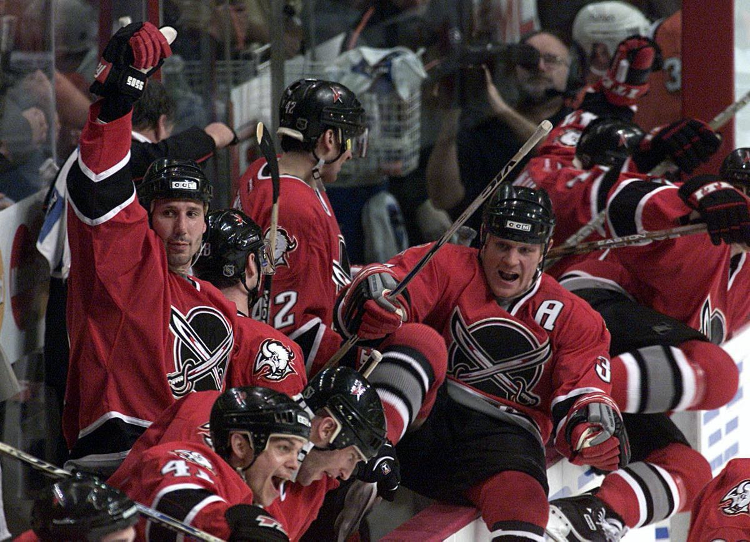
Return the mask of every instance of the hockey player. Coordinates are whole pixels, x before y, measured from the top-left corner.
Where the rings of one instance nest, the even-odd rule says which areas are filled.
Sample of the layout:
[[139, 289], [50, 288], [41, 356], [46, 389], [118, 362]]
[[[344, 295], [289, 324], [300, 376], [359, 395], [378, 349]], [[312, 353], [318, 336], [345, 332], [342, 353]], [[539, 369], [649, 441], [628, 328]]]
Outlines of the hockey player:
[[[323, 371], [303, 391], [304, 402], [312, 419], [310, 443], [314, 448], [305, 456], [295, 482], [286, 485], [286, 499], [272, 505], [269, 512], [282, 523], [291, 540], [298, 540], [316, 517], [327, 491], [339, 486], [339, 479], [346, 480], [351, 476], [358, 462], [365, 459], [371, 467], [378, 461], [392, 471], [384, 474], [381, 468], [379, 480], [369, 477], [392, 490], [398, 486], [395, 460], [386, 459], [379, 453], [384, 448], [386, 423], [381, 402], [372, 387], [362, 375], [347, 366]], [[207, 427], [211, 407], [218, 393], [213, 391], [192, 393], [179, 400], [163, 413], [135, 443], [130, 455], [108, 482], [117, 487], [126, 485], [144, 450], [172, 441], [207, 444], [209, 436]]]
[[429, 247], [413, 247], [384, 264], [365, 267], [352, 285], [343, 292], [336, 313], [337, 324], [348, 334], [356, 333], [365, 340], [384, 336], [406, 326], [402, 321], [426, 323], [439, 330], [449, 347], [448, 378], [430, 415], [420, 428], [407, 434], [397, 447], [405, 485], [428, 496], [451, 501], [469, 501], [479, 508], [494, 540], [538, 541], [543, 537], [548, 515], [544, 444], [552, 434], [557, 449], [574, 463], [612, 470], [627, 463], [629, 452], [619, 413], [608, 394], [611, 386], [608, 355], [609, 335], [601, 318], [580, 299], [566, 291], [541, 271], [555, 223], [551, 205], [545, 192], [503, 184], [484, 208], [480, 250], [456, 245], [444, 245], [393, 303], [384, 298], [384, 289], [391, 289], [415, 264]]
[[135, 541], [135, 526], [139, 517], [134, 502], [119, 490], [105, 484], [95, 477], [76, 473], [70, 477], [56, 482], [43, 490], [35, 500], [31, 513], [32, 530], [22, 534], [14, 541]]
[[[279, 496], [285, 484], [298, 467], [297, 455], [310, 436], [310, 419], [305, 410], [286, 395], [263, 387], [240, 387], [230, 389], [218, 397], [211, 408], [210, 417], [211, 446], [195, 441], [167, 441], [152, 447], [142, 453], [121, 487], [128, 495], [157, 510], [223, 539], [253, 541], [286, 541], [287, 537], [279, 523], [265, 511]], [[165, 528], [143, 521], [138, 526], [139, 540], [165, 541], [176, 540], [176, 535]]]
[[266, 324], [250, 318], [248, 313], [258, 297], [258, 290], [266, 274], [272, 274], [271, 254], [258, 225], [242, 212], [236, 209], [214, 210], [207, 215], [208, 234], [201, 256], [192, 268], [195, 276], [212, 284], [219, 289], [226, 298], [237, 305], [238, 316], [235, 329], [236, 346], [226, 379], [229, 386], [265, 386], [284, 393], [292, 397], [301, 392], [307, 382], [303, 353], [298, 345], [283, 334]]
[[750, 541], [750, 458], [736, 458], [729, 461], [720, 474], [704, 487], [695, 500], [691, 511], [690, 526], [687, 541]]
[[62, 427], [73, 458], [82, 466], [110, 473], [153, 419], [178, 398], [195, 390], [222, 390], [233, 346], [236, 309], [212, 285], [194, 279], [187, 274], [198, 253], [206, 226], [205, 213], [213, 190], [202, 171], [194, 162], [162, 159], [151, 165], [136, 193], [130, 168], [131, 109], [148, 80], [142, 70], [153, 67], [170, 54], [169, 44], [151, 23], [134, 23], [118, 31], [106, 47], [98, 77], [91, 89], [104, 98], [91, 106], [89, 119], [81, 135], [78, 160], [71, 166], [67, 179], [69, 195], [68, 232], [71, 250], [71, 268], [67, 314], [71, 356]]
[[[304, 350], [308, 375], [314, 375], [339, 347], [342, 337], [330, 328], [336, 295], [350, 280], [348, 259], [345, 244], [323, 186], [334, 181], [343, 162], [351, 158], [354, 151], [365, 149], [367, 131], [364, 125], [364, 111], [354, 93], [339, 83], [321, 80], [305, 79], [291, 84], [280, 100], [280, 135], [283, 152], [279, 157], [280, 181], [278, 232], [274, 256], [276, 269], [271, 295], [270, 324], [298, 343]], [[369, 379], [381, 396], [388, 421], [388, 438], [393, 443], [397, 442], [410, 425], [425, 417], [432, 405], [437, 389], [443, 381], [446, 355], [445, 346], [436, 332], [427, 326], [409, 324], [377, 346], [384, 358]], [[272, 198], [272, 183], [265, 159], [260, 159], [251, 165], [242, 177], [235, 204], [251, 217], [268, 233]]]
[[[333, 304], [338, 291], [350, 281], [350, 266], [344, 241], [323, 185], [334, 182], [344, 162], [352, 158], [353, 151], [361, 155], [366, 151], [367, 131], [364, 124], [364, 110], [353, 92], [341, 84], [325, 80], [303, 79], [291, 84], [284, 92], [280, 102], [280, 126], [278, 130], [283, 151], [279, 158], [280, 184], [278, 231], [274, 253], [276, 270], [270, 300], [260, 301], [269, 304], [269, 323], [299, 343], [305, 353], [308, 373], [313, 374], [339, 347], [340, 337], [330, 329]], [[265, 158], [253, 162], [241, 178], [234, 206], [242, 210], [262, 227], [268, 240], [272, 197], [272, 184]], [[310, 235], [311, 225], [315, 226], [315, 235]]]
[[[611, 530], [612, 526], [632, 528], [667, 518], [676, 512], [689, 510], [695, 497], [712, 475], [707, 461], [691, 447], [676, 425], [664, 413], [679, 410], [714, 410], [732, 400], [738, 387], [738, 370], [732, 358], [720, 346], [750, 316], [750, 306], [744, 294], [750, 278], [744, 266], [744, 247], [750, 239], [750, 212], [747, 199], [732, 185], [750, 177], [743, 166], [741, 148], [728, 156], [721, 169], [725, 180], [716, 176], [697, 176], [680, 185], [658, 184], [638, 179], [625, 180], [611, 190], [607, 203], [609, 228], [617, 235], [665, 229], [695, 217], [706, 223], [709, 233], [615, 250], [599, 258], [590, 258], [571, 267], [561, 278], [561, 284], [585, 299], [603, 316], [612, 335], [612, 395], [623, 413], [633, 448], [633, 463], [607, 476], [596, 494], [553, 501], [550, 528], [559, 538], [601, 540], [607, 530], [621, 538], [625, 530]], [[598, 520], [587, 523], [586, 515]]]

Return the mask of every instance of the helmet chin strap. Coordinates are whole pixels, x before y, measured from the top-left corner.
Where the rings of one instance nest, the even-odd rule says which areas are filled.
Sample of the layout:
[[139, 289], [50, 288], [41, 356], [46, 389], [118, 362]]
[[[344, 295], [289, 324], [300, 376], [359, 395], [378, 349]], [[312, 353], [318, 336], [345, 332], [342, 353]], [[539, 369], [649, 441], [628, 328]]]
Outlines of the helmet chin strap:
[[323, 165], [335, 163], [337, 161], [343, 156], [346, 151], [346, 147], [344, 143], [342, 130], [339, 127], [338, 133], [341, 144], [340, 150], [338, 154], [334, 159], [326, 161], [324, 158], [318, 156], [314, 148], [312, 149], [312, 153], [317, 162], [312, 171], [312, 176], [319, 188], [325, 191], [325, 187], [321, 176], [320, 169]]

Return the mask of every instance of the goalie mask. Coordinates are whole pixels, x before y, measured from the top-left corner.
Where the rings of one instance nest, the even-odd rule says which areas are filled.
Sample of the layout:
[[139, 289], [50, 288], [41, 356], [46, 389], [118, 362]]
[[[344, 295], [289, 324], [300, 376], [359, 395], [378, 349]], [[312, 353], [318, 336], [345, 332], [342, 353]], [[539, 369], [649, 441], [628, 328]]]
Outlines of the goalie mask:
[[386, 439], [386, 422], [383, 407], [377, 392], [360, 373], [351, 368], [342, 366], [322, 371], [310, 381], [302, 393], [304, 400], [314, 414], [324, 408], [337, 422], [339, 427], [330, 442], [330, 449], [342, 449], [354, 445], [363, 458], [369, 459], [375, 456]]
[[311, 424], [309, 415], [300, 405], [285, 394], [263, 387], [237, 387], [228, 390], [216, 399], [210, 414], [210, 430], [214, 450], [227, 461], [231, 456], [230, 435], [233, 432], [245, 433], [249, 438], [257, 459], [258, 455], [266, 449], [270, 437], [287, 437], [298, 438], [308, 441], [310, 434]]
[[342, 84], [330, 81], [313, 79], [302, 79], [293, 83], [285, 90], [280, 102], [278, 136], [287, 136], [303, 143], [308, 150], [315, 153], [315, 146], [319, 137], [328, 129], [337, 129], [341, 146], [339, 155], [328, 163], [337, 161], [347, 150], [351, 150], [353, 156], [365, 157], [367, 149], [368, 130], [365, 125], [365, 111], [355, 94]]
[[43, 490], [34, 503], [31, 514], [31, 527], [41, 541], [100, 541], [109, 534], [134, 526], [139, 518], [135, 504], [122, 492], [105, 484], [96, 477], [75, 473], [71, 477], [59, 481]]
[[590, 60], [595, 43], [601, 43], [605, 45], [610, 58], [614, 55], [620, 42], [633, 35], [647, 36], [650, 24], [648, 20], [639, 9], [623, 1], [603, 1], [589, 4], [581, 8], [576, 15], [573, 23], [572, 32], [573, 39], [584, 49], [586, 55]]
[[[260, 227], [244, 213], [235, 209], [211, 211], [207, 216], [208, 232], [201, 257], [193, 266], [193, 271], [196, 276], [211, 283], [220, 288], [225, 284], [235, 284], [239, 280], [249, 292], [249, 304], [251, 308], [257, 298], [260, 284], [264, 275], [272, 275], [274, 271], [272, 255], [268, 243], [264, 240]], [[259, 276], [256, 285], [251, 289], [245, 282], [245, 277], [247, 258], [249, 254], [254, 254]]]

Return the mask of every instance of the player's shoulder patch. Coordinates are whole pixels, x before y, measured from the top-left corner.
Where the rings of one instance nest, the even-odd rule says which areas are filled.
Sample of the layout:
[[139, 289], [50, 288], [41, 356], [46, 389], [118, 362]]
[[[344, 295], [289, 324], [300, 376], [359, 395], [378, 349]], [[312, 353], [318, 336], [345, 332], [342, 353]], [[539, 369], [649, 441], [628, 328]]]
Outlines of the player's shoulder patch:
[[202, 453], [186, 449], [176, 449], [170, 452], [175, 455], [184, 460], [215, 473], [214, 467], [211, 463]]
[[292, 349], [277, 339], [267, 338], [261, 344], [254, 363], [254, 370], [259, 376], [271, 381], [282, 381], [290, 375], [296, 375], [296, 371], [293, 364], [296, 356]]

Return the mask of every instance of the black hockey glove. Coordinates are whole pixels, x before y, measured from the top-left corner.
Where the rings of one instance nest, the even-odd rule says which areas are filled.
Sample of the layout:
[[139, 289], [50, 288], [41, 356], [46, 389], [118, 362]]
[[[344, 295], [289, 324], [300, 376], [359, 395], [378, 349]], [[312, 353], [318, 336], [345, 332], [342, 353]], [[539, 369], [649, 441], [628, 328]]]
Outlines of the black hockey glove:
[[718, 176], [712, 175], [700, 175], [690, 179], [679, 188], [678, 193], [688, 206], [698, 211], [705, 222], [713, 244], [718, 246], [721, 242], [728, 243], [750, 243], [750, 213], [748, 209], [748, 199], [738, 190]]
[[140, 23], [130, 24], [118, 30], [106, 45], [95, 74], [95, 79], [90, 88], [90, 92], [106, 98], [99, 117], [106, 122], [126, 114], [143, 93], [148, 77], [160, 67], [163, 60], [171, 55], [171, 48], [165, 36], [150, 22]]
[[289, 542], [288, 536], [279, 522], [258, 505], [239, 504], [228, 508], [225, 512], [225, 518], [230, 529], [230, 535], [227, 541], [254, 541]]
[[404, 292], [392, 303], [386, 298], [387, 294], [398, 286], [397, 280], [388, 269], [381, 265], [375, 265], [371, 267], [363, 269], [344, 293], [337, 307], [336, 315], [338, 327], [345, 336], [349, 337], [354, 334], [365, 340], [381, 338], [396, 331], [408, 317], [408, 302]]
[[701, 164], [707, 162], [714, 153], [719, 149], [721, 142], [720, 136], [705, 123], [696, 119], [685, 118], [666, 126], [655, 129], [653, 137], [648, 136], [642, 140], [640, 146], [633, 155], [633, 159], [639, 171], [645, 173], [649, 172], [665, 159], [669, 158], [684, 172], [689, 174]]
[[377, 483], [378, 495], [388, 501], [393, 501], [396, 492], [400, 485], [400, 466], [394, 446], [387, 440], [379, 450], [377, 455], [367, 462], [360, 462], [357, 467], [356, 478], [365, 482], [373, 482]]

